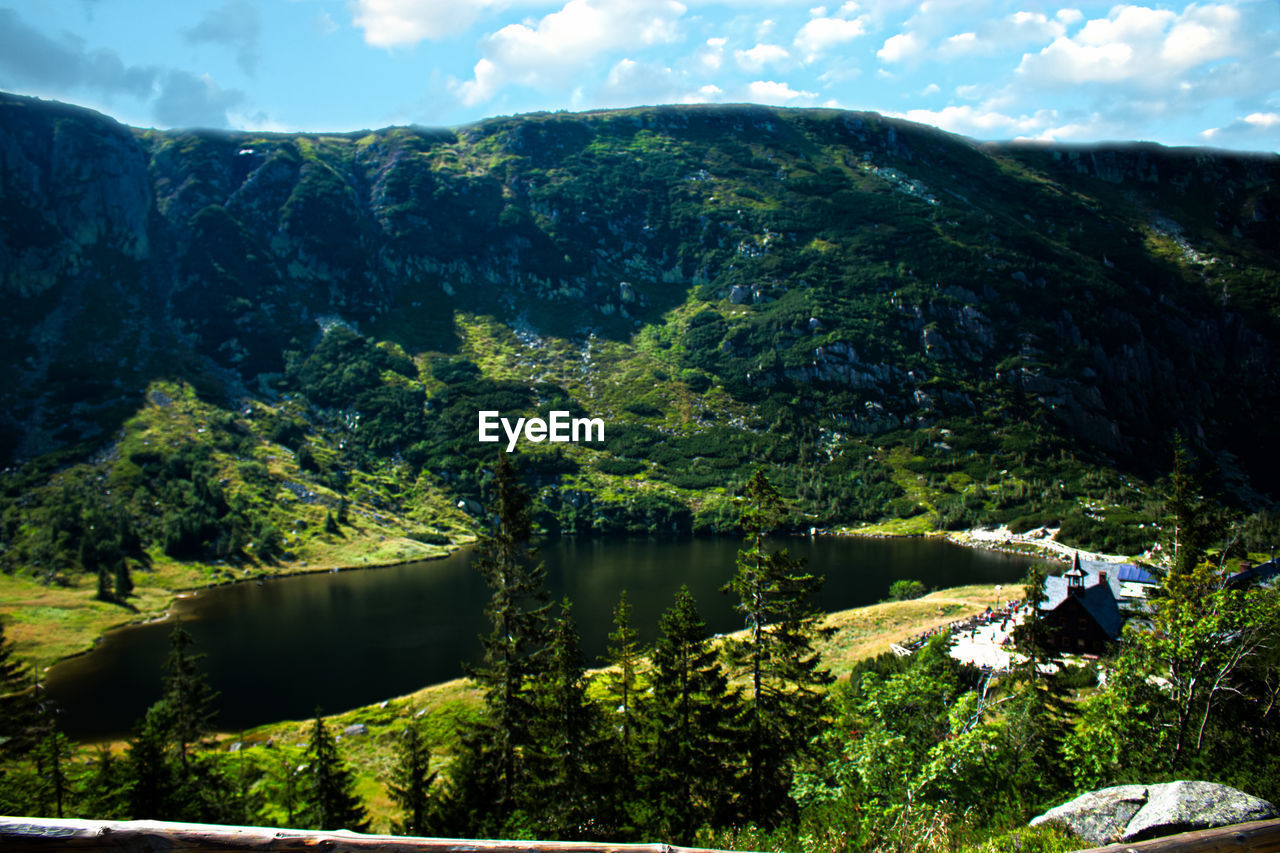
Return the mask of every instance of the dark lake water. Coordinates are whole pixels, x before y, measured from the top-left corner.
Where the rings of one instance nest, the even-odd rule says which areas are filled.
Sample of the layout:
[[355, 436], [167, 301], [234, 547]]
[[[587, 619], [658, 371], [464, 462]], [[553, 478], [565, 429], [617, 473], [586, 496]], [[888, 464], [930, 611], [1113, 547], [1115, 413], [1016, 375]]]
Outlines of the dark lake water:
[[[171, 620], [112, 632], [89, 654], [60, 663], [45, 678], [49, 693], [62, 704], [64, 731], [81, 739], [123, 735], [159, 695], [161, 670], [175, 618], [192, 634], [213, 688], [220, 691], [218, 729], [234, 731], [277, 720], [308, 718], [318, 707], [331, 714], [460, 676], [463, 662], [478, 662], [488, 591], [471, 565], [472, 553], [464, 550], [445, 559], [381, 569], [307, 575], [207, 589], [177, 602]], [[553, 599], [570, 596], [589, 660], [603, 653], [619, 591], [627, 589], [636, 626], [647, 642], [654, 638], [658, 618], [682, 584], [689, 585], [712, 632], [727, 632], [742, 627], [729, 596], [718, 591], [732, 575], [738, 539], [686, 539], [682, 540], [562, 538], [541, 544]], [[829, 612], [883, 600], [892, 581], [915, 578], [932, 587], [1020, 580], [1031, 559], [967, 549], [939, 541], [918, 539], [797, 538], [779, 541], [826, 579], [818, 605]]]

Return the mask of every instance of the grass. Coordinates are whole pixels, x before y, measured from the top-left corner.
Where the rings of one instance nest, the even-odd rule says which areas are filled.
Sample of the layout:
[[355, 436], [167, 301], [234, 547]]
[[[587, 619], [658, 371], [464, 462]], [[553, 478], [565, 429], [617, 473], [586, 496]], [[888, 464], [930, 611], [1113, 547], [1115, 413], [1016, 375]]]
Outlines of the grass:
[[847, 676], [856, 662], [884, 653], [892, 643], [899, 643], [918, 634], [982, 612], [996, 600], [995, 585], [972, 585], [936, 591], [918, 599], [896, 602], [885, 602], [830, 614], [823, 621], [824, 627], [834, 629], [834, 635], [818, 644], [818, 649], [826, 666], [837, 676]]
[[[27, 576], [18, 574], [0, 574], [0, 614], [4, 615], [5, 637], [13, 643], [18, 658], [41, 672], [58, 660], [86, 651], [108, 630], [128, 624], [158, 618], [166, 612], [173, 599], [173, 590], [156, 584], [181, 583], [184, 573], [173, 567], [167, 567], [160, 573], [135, 572], [135, 594], [129, 598], [129, 607], [96, 600], [97, 578], [79, 576], [71, 580], [69, 586], [44, 585]], [[194, 585], [199, 576], [193, 572], [186, 574], [187, 585]]]

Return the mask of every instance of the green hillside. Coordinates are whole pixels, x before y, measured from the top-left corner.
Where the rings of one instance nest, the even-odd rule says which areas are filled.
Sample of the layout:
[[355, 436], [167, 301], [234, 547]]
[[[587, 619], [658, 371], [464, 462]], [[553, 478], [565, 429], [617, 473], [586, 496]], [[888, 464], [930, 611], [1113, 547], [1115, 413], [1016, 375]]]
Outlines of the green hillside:
[[725, 530], [736, 517], [731, 498], [756, 464], [796, 503], [793, 525], [835, 527], [897, 521], [897, 529], [924, 531], [997, 523], [1062, 526], [1061, 539], [1091, 548], [1138, 553], [1151, 545], [1160, 511], [1152, 486], [1168, 468], [1174, 431], [1185, 435], [1220, 492], [1246, 514], [1275, 506], [1280, 399], [1274, 332], [1280, 327], [1280, 158], [1144, 146], [1086, 148], [982, 144], [876, 114], [737, 106], [670, 107], [502, 118], [448, 131], [406, 127], [331, 136], [134, 130], [80, 108], [0, 94], [0, 362], [0, 439], [5, 610], [74, 609], [86, 638], [128, 613], [95, 597], [97, 568], [126, 563], [144, 613], [147, 591], [254, 575], [419, 558], [471, 539], [497, 445], [477, 442], [477, 411], [515, 418], [559, 410], [605, 422], [604, 443], [522, 444], [522, 471], [535, 490], [538, 525], [549, 531], [654, 533]]

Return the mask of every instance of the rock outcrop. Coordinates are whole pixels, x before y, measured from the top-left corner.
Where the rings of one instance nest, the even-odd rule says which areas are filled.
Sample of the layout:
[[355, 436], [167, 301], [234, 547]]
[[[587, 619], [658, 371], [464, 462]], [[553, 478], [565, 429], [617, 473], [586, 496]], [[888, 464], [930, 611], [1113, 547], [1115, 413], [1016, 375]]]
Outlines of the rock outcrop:
[[1250, 821], [1280, 818], [1280, 811], [1271, 803], [1224, 785], [1200, 781], [1176, 781], [1157, 785], [1123, 785], [1086, 793], [1033, 819], [1031, 826], [1047, 824], [1060, 826], [1093, 845], [1138, 841], [1182, 832], [1231, 825]]

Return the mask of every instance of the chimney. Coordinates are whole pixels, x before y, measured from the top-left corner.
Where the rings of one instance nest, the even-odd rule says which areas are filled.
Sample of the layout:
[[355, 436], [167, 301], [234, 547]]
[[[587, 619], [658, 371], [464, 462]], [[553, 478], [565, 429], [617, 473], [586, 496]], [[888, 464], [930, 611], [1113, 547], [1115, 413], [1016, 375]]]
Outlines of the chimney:
[[1098, 574], [1098, 581], [1099, 585], [1104, 586], [1108, 586], [1108, 576], [1107, 572], [1101, 571]]

